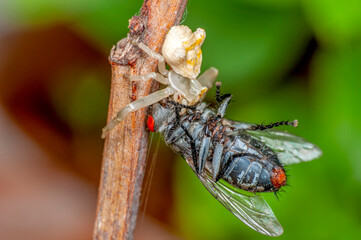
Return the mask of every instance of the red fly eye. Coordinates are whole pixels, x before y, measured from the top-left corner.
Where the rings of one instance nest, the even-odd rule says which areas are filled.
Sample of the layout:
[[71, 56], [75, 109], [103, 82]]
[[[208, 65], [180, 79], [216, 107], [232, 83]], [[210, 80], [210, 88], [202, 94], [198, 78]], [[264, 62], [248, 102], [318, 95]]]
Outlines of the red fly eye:
[[150, 114], [147, 120], [147, 125], [150, 131], [155, 132], [154, 127], [154, 123], [155, 125], [154, 120], [154, 119]]
[[283, 169], [279, 168], [275, 168], [272, 170], [272, 174], [271, 181], [275, 188], [276, 187], [278, 189], [285, 185], [286, 183], [286, 175]]

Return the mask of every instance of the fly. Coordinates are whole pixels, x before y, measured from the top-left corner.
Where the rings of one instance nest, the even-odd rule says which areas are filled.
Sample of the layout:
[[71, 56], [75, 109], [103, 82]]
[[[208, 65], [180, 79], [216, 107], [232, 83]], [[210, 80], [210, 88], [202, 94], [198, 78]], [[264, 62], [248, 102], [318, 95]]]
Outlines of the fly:
[[251, 228], [263, 234], [271, 236], [278, 236], [283, 233], [283, 229], [267, 203], [260, 195], [246, 195], [240, 189], [253, 193], [266, 192], [276, 192], [288, 182], [283, 166], [308, 161], [320, 157], [322, 153], [318, 147], [302, 138], [283, 131], [273, 130], [274, 127], [284, 125], [297, 126], [298, 121], [284, 121], [266, 125], [261, 125], [228, 120], [223, 118], [227, 107], [232, 97], [230, 94], [220, 95], [219, 91], [221, 84], [216, 82], [218, 107], [215, 112], [204, 102], [194, 106], [188, 106], [169, 100], [153, 105], [151, 114], [148, 119], [148, 126], [150, 130], [161, 133], [169, 146], [176, 152], [182, 155], [208, 191], [233, 214]]

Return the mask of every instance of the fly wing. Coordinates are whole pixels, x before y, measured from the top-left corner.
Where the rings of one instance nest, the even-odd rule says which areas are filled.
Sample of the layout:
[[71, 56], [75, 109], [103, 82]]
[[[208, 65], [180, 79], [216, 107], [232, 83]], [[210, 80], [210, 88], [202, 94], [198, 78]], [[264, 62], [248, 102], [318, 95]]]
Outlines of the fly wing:
[[247, 131], [252, 137], [264, 143], [265, 144], [277, 153], [278, 158], [282, 164], [287, 165], [303, 162], [309, 161], [319, 157], [322, 155], [322, 151], [315, 145], [311, 143], [300, 137], [296, 136], [284, 131], [272, 130], [265, 131]]
[[201, 175], [197, 175], [200, 180], [210, 193], [223, 205], [233, 214], [239, 219], [247, 225], [256, 231], [265, 235], [272, 236], [280, 236], [283, 232], [282, 226], [280, 224], [269, 206], [265, 200], [260, 196], [248, 196], [243, 194], [238, 190], [232, 186], [228, 184], [223, 180], [219, 180], [218, 182], [214, 182], [208, 173], [208, 172]]

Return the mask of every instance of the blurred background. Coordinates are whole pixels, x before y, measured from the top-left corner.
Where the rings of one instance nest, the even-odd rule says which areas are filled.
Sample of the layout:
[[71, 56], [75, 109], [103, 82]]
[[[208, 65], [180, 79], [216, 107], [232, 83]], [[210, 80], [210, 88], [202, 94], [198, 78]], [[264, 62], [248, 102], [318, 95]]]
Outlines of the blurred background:
[[[257, 123], [268, 123], [280, 120], [300, 120], [299, 128], [287, 130], [301, 136], [318, 145], [325, 153], [320, 159], [289, 167], [290, 183], [278, 200], [271, 194], [263, 194], [284, 228], [284, 233], [279, 239], [357, 239], [361, 234], [361, 76], [361, 2], [357, 0], [334, 1], [330, 0], [189, 0], [184, 23], [194, 30], [198, 27], [204, 28], [208, 34], [203, 47], [203, 70], [213, 66], [219, 69], [223, 93], [233, 93], [233, 100], [227, 112], [227, 118]], [[111, 73], [107, 58], [112, 45], [127, 35], [128, 19], [138, 12], [142, 4], [142, 0], [76, 0], [72, 1], [54, 0], [14, 0], [0, 1], [0, 239], [90, 239], [92, 234], [103, 144], [99, 134], [106, 121]], [[145, 176], [143, 203], [136, 231], [136, 239], [269, 239], [241, 223], [210, 195], [184, 161], [169, 150], [155, 134], [152, 141], [153, 150], [160, 144], [156, 161], [152, 161], [153, 177]], [[207, 101], [214, 102], [214, 89], [207, 95]]]

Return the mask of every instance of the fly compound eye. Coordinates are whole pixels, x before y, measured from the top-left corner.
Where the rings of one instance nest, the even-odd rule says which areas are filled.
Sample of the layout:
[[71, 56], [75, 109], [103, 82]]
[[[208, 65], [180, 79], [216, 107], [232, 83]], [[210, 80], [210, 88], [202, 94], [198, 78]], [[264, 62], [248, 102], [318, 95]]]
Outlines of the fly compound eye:
[[154, 118], [150, 115], [149, 115], [147, 120], [147, 124], [148, 128], [151, 132], [155, 132], [154, 125], [155, 125]]
[[272, 172], [271, 181], [274, 187], [278, 189], [280, 188], [286, 184], [286, 175], [284, 170], [283, 169], [279, 167], [276, 167], [272, 169]]

